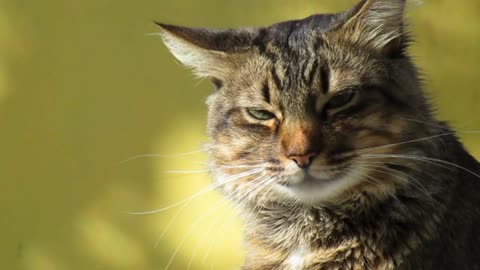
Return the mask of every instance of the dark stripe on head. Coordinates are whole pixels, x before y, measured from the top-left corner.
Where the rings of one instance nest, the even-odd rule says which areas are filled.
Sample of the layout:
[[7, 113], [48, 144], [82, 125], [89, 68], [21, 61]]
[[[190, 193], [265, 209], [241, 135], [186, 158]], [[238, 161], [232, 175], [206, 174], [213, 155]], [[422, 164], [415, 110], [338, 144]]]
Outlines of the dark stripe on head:
[[272, 67], [271, 71], [271, 75], [276, 88], [280, 90], [281, 88], [282, 90], [282, 82], [280, 78], [279, 78], [275, 67]]
[[267, 28], [260, 28], [257, 35], [253, 41], [252, 42], [253, 46], [257, 48], [259, 53], [265, 56], [270, 59], [273, 63], [276, 63], [278, 59], [278, 55], [269, 48], [269, 45], [272, 45], [271, 40], [269, 40], [269, 32]]
[[268, 83], [268, 81], [265, 81], [262, 86], [262, 93], [266, 102], [269, 103], [271, 102], [270, 89]]
[[307, 79], [307, 84], [309, 87], [313, 87], [313, 85], [314, 79], [317, 74], [317, 70], [319, 66], [318, 60], [314, 60], [314, 63], [313, 63]]
[[324, 43], [323, 39], [319, 38], [318, 37], [313, 46], [313, 53], [316, 54], [319, 52], [321, 45], [322, 47]]
[[252, 45], [257, 47], [259, 51], [261, 54], [265, 53], [266, 49], [265, 40], [265, 38], [267, 34], [267, 29], [263, 28], [262, 28], [258, 30], [258, 34], [257, 35], [252, 42]]
[[324, 66], [322, 66], [321, 69], [321, 87], [322, 87], [321, 91], [326, 94], [328, 92], [330, 85], [330, 73], [328, 67]]

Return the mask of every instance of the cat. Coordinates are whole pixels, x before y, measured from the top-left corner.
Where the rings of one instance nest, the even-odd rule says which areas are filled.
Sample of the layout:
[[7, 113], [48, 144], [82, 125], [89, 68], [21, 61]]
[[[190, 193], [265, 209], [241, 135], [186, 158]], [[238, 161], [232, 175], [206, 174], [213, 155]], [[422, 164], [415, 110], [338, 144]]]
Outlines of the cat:
[[184, 27], [159, 23], [165, 43], [175, 57], [199, 76], [210, 78], [217, 90], [208, 98], [208, 129], [212, 175], [221, 190], [240, 210], [245, 221], [246, 259], [242, 270], [418, 269], [480, 269], [480, 164], [466, 150], [448, 124], [437, 119], [430, 103], [423, 91], [421, 78], [407, 51], [412, 39], [405, 26], [405, 0], [363, 0], [343, 13], [313, 15], [305, 19], [283, 22], [266, 27], [223, 30]]

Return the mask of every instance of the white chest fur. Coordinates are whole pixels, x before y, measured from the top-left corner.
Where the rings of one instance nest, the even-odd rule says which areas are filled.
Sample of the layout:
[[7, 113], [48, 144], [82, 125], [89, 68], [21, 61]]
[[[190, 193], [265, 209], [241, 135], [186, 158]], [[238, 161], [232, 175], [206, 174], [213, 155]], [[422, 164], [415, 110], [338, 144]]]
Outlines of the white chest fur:
[[288, 270], [301, 270], [305, 266], [307, 254], [309, 253], [307, 249], [303, 247], [298, 247], [300, 248], [295, 249], [289, 256], [285, 262]]

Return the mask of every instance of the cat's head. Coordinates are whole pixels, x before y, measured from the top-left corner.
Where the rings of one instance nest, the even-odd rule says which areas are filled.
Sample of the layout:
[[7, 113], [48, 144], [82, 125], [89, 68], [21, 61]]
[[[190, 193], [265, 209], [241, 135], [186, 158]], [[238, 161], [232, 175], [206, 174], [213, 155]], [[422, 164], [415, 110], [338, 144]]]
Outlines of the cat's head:
[[388, 167], [381, 161], [364, 155], [369, 153], [386, 154], [407, 151], [403, 144], [385, 147], [390, 144], [408, 141], [423, 135], [419, 130], [413, 131], [415, 123], [407, 120], [422, 115], [428, 119], [429, 111], [427, 103], [420, 90], [416, 70], [405, 53], [409, 40], [404, 27], [403, 15], [405, 7], [405, 0], [364, 0], [347, 12], [336, 14], [315, 15], [302, 20], [284, 22], [263, 28], [247, 28], [235, 30], [213, 30], [160, 24], [166, 44], [179, 61], [191, 68], [200, 76], [211, 78], [217, 89], [209, 98], [208, 132], [211, 142], [210, 158], [213, 174], [229, 195], [238, 199], [262, 201], [315, 203], [330, 201], [358, 192], [371, 192], [379, 195], [388, 193], [402, 182], [388, 176]]

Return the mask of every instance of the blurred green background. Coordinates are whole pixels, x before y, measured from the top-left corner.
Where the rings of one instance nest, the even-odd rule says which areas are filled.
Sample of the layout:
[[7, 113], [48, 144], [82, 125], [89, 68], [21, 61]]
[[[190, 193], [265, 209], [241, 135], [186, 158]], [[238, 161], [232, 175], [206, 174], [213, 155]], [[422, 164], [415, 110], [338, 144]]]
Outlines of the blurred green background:
[[[126, 212], [152, 210], [180, 201], [209, 185], [208, 175], [202, 172], [176, 173], [171, 170], [202, 170], [205, 157], [202, 153], [176, 155], [200, 149], [205, 141], [204, 128], [206, 117], [205, 99], [212, 89], [208, 82], [195, 80], [189, 71], [180, 66], [167, 51], [159, 37], [147, 34], [158, 32], [151, 20], [194, 26], [220, 27], [261, 26], [288, 19], [305, 17], [313, 13], [338, 11], [353, 4], [355, 0], [263, 0], [259, 1], [195, 0], [118, 1], [110, 0], [50, 0], [44, 1], [2, 0], [0, 7], [0, 269], [50, 270], [63, 269], [163, 269], [172, 261], [169, 269], [234, 269], [242, 263], [241, 224], [236, 215], [214, 191], [200, 196], [185, 206], [180, 205], [161, 213], [149, 215], [131, 215]], [[451, 121], [459, 130], [480, 130], [480, 0], [426, 0], [424, 6], [411, 6], [409, 14], [410, 26], [418, 41], [411, 50], [426, 75], [426, 84], [441, 117]], [[468, 148], [480, 158], [480, 134], [461, 134]], [[160, 154], [160, 157], [143, 157], [121, 162], [142, 154]]]

